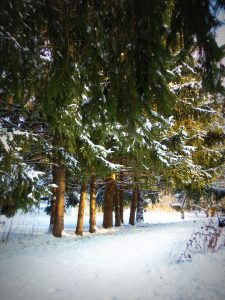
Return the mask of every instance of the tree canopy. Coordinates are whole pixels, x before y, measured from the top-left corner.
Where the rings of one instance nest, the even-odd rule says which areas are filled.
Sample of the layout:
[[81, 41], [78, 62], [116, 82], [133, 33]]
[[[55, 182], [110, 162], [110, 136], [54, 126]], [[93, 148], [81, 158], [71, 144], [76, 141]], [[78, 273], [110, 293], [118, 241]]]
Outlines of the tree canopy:
[[[221, 24], [217, 17], [218, 11], [225, 9], [225, 2], [221, 0], [214, 1], [206, 0], [161, 0], [157, 1], [145, 0], [138, 1], [132, 0], [76, 0], [55, 1], [45, 0], [3, 0], [0, 4], [0, 144], [1, 190], [4, 196], [0, 206], [2, 214], [10, 202], [12, 214], [19, 208], [29, 206], [35, 202], [32, 197], [37, 194], [50, 192], [52, 182], [57, 185], [63, 182], [63, 188], [56, 196], [56, 200], [64, 195], [65, 188], [74, 177], [85, 178], [94, 171], [101, 178], [113, 171], [129, 170], [130, 174], [129, 180], [142, 187], [152, 186], [162, 179], [173, 186], [192, 188], [201, 188], [212, 179], [223, 163], [224, 149], [221, 141], [224, 137], [221, 122], [221, 108], [224, 104], [224, 88], [223, 84], [224, 72], [224, 47], [219, 47], [216, 42], [216, 30]], [[8, 195], [4, 192], [9, 185], [13, 186]], [[44, 181], [48, 186], [48, 191], [41, 188]], [[38, 180], [45, 173], [41, 185]], [[34, 170], [38, 172], [29, 177]], [[61, 180], [57, 174], [61, 174]]]
[[225, 5], [223, 1], [195, 1], [167, 0], [153, 1], [143, 0], [138, 2], [133, 0], [115, 1], [90, 1], [86, 0], [70, 1], [13, 1], [1, 1], [1, 86], [5, 96], [13, 96], [14, 100], [25, 103], [33, 96], [40, 101], [43, 112], [53, 124], [52, 119], [58, 109], [75, 98], [81, 99], [83, 94], [88, 90], [91, 108], [98, 110], [99, 104], [102, 100], [113, 116], [124, 122], [123, 114], [127, 114], [130, 125], [144, 108], [146, 110], [155, 105], [160, 113], [169, 114], [173, 98], [167, 86], [168, 80], [167, 67], [173, 51], [179, 46], [180, 50], [180, 60], [188, 51], [196, 51], [203, 59], [202, 77], [205, 87], [212, 90], [219, 89], [221, 85], [218, 63], [223, 56], [223, 51], [218, 46], [215, 40], [215, 28], [220, 25], [215, 13], [220, 9], [224, 9]]

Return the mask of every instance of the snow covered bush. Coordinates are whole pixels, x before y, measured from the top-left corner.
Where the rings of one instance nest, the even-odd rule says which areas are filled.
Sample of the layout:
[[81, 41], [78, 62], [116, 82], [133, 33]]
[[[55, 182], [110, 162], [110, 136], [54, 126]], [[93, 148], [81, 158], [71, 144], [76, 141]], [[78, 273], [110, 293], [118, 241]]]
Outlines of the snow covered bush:
[[209, 220], [208, 224], [203, 224], [200, 229], [200, 230], [193, 233], [191, 237], [187, 242], [186, 244], [186, 248], [178, 260], [178, 262], [186, 261], [191, 259], [194, 254], [212, 252], [212, 253], [216, 252], [225, 247], [225, 229], [220, 227], [216, 224], [214, 220]]

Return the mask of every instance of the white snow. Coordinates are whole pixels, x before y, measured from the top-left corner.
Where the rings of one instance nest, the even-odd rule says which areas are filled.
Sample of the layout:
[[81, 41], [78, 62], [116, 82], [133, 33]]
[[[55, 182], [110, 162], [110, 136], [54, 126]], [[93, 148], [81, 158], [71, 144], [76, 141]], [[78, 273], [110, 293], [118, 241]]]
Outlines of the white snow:
[[38, 179], [39, 179], [39, 176], [41, 176], [45, 174], [45, 173], [40, 171], [36, 171], [32, 169], [27, 169], [26, 172], [27, 177], [33, 181], [35, 178]]
[[83, 93], [82, 98], [83, 96], [81, 106], [85, 106], [83, 105], [88, 104], [91, 102], [91, 98], [89, 98], [84, 94]]
[[7, 244], [0, 244], [0, 264], [1, 268], [0, 285], [0, 299], [4, 300], [69, 299], [116, 300], [149, 299], [185, 300], [189, 299], [196, 300], [204, 299], [225, 300], [225, 249], [221, 250], [215, 253], [194, 254], [191, 261], [178, 263], [179, 257], [186, 248], [186, 243], [190, 238], [193, 232], [199, 231], [203, 223], [207, 221], [203, 214], [185, 213], [185, 222], [181, 218], [180, 213], [145, 212], [145, 222], [135, 227], [127, 225], [129, 212], [125, 210], [125, 225], [119, 228], [105, 229], [101, 228], [102, 214], [98, 212], [97, 219], [98, 232], [92, 235], [88, 233], [88, 215], [85, 216], [85, 231], [83, 237], [76, 237], [73, 233], [75, 228], [76, 220], [69, 212], [65, 215], [65, 233], [63, 238], [55, 238], [47, 233], [49, 218], [41, 211], [38, 213], [18, 214], [12, 219], [0, 218], [0, 234], [6, 234], [11, 223], [11, 231], [9, 240]]
[[0, 137], [0, 141], [2, 144], [4, 148], [8, 153], [10, 149], [10, 146], [9, 146], [7, 141], [8, 139], [7, 135], [3, 135], [1, 136]]
[[53, 188], [59, 188], [57, 187], [59, 186], [54, 183], [48, 185]]

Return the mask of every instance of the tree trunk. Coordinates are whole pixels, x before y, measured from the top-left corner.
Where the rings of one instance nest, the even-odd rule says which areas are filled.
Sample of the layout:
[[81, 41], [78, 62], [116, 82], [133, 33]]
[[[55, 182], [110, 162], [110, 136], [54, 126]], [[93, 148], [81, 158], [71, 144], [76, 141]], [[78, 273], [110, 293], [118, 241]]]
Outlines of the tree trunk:
[[[119, 195], [120, 211], [120, 218], [122, 225], [124, 222], [123, 214], [124, 198], [124, 193], [122, 188], [120, 185]], [[123, 172], [120, 172], [120, 181], [121, 183], [124, 179], [124, 176]]]
[[143, 196], [142, 198], [141, 193], [139, 189], [138, 188], [137, 197], [137, 207], [136, 222], [139, 223], [143, 222], [144, 220], [144, 209]]
[[103, 207], [103, 227], [105, 228], [109, 228], [113, 226], [113, 195], [115, 180], [115, 174], [112, 174], [106, 178], [106, 182], [105, 189]]
[[53, 227], [52, 234], [56, 237], [61, 237], [64, 229], [64, 206], [65, 186], [65, 168], [61, 161], [59, 160], [56, 162], [58, 166], [55, 166], [55, 182], [54, 182], [57, 186], [56, 193], [55, 208], [55, 212], [53, 220]]
[[89, 228], [89, 232], [92, 233], [96, 232], [96, 190], [95, 181], [95, 177], [92, 173], [90, 181], [90, 213]]
[[136, 186], [133, 189], [132, 200], [131, 204], [130, 213], [129, 224], [134, 226], [135, 224], [135, 216], [137, 205], [138, 190]]
[[117, 187], [115, 187], [114, 196], [115, 213], [115, 226], [121, 226], [120, 208], [120, 192]]
[[75, 230], [76, 235], [78, 235], [82, 236], [83, 234], [83, 229], [84, 213], [86, 198], [86, 180], [84, 179], [82, 180], [81, 189], [80, 200], [78, 214], [78, 218], [77, 222], [76, 231]]
[[[50, 219], [49, 232], [51, 232], [52, 234], [54, 223], [55, 216], [56, 212], [55, 214], [56, 204], [56, 193], [57, 189], [58, 188], [54, 187], [52, 189], [52, 194], [50, 204]], [[56, 181], [56, 168], [54, 164], [52, 167], [52, 171], [53, 183], [57, 182]]]
[[56, 201], [56, 197], [53, 193], [52, 198], [50, 204], [50, 219], [49, 232], [52, 233], [53, 229], [54, 220], [55, 216]]

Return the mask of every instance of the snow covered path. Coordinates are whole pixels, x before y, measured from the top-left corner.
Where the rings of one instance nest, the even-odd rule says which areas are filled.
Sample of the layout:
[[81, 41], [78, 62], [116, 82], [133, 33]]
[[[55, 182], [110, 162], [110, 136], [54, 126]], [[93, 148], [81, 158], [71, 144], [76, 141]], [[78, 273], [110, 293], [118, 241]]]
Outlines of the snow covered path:
[[104, 235], [98, 234], [82, 237], [67, 236], [61, 239], [57, 239], [47, 235], [28, 241], [0, 246], [0, 264], [1, 268], [0, 287], [0, 300], [33, 300], [62, 299], [105, 300], [150, 299], [185, 300], [189, 299], [196, 300], [225, 300], [225, 250], [212, 254], [198, 254], [194, 256], [191, 262], [176, 263], [185, 247], [186, 242], [194, 230], [199, 230], [203, 221], [199, 220], [195, 222], [191, 221], [166, 224], [150, 225], [146, 227], [124, 227], [117, 231], [109, 230]]

